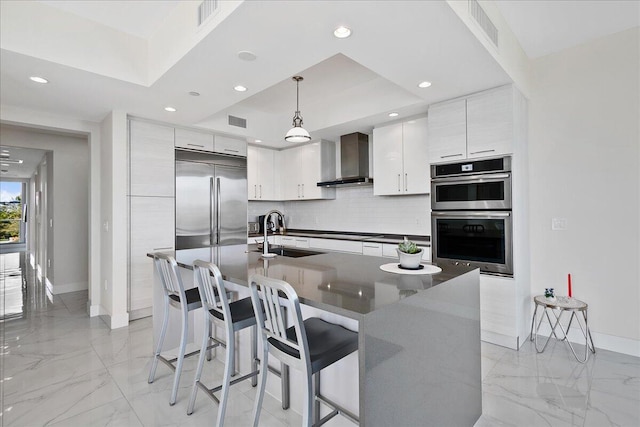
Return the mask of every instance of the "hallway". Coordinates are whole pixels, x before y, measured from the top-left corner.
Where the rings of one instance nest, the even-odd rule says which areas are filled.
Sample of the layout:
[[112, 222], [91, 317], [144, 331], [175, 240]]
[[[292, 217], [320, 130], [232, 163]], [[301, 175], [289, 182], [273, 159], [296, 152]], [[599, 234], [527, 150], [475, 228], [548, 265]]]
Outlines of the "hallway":
[[[48, 297], [21, 253], [0, 254], [0, 288], [3, 319], [0, 323], [2, 351], [0, 362], [0, 400], [2, 404], [1, 426], [35, 427], [49, 425], [62, 426], [201, 426], [214, 424], [217, 406], [202, 393], [198, 394], [194, 415], [186, 416], [186, 407], [197, 358], [186, 359], [177, 405], [170, 407], [168, 401], [172, 380], [169, 370], [161, 364], [154, 384], [146, 383], [152, 352], [152, 318], [133, 321], [128, 327], [112, 330], [98, 317], [89, 318], [86, 313], [87, 291], [79, 291]], [[528, 341], [518, 352], [482, 342], [483, 414], [475, 426], [640, 426], [640, 358], [600, 350], [584, 365], [578, 364], [563, 342], [552, 342], [544, 353], [536, 354], [532, 344]], [[226, 419], [227, 426], [251, 426], [251, 413], [255, 391], [247, 381], [232, 388]], [[282, 411], [278, 401], [266, 394], [260, 426], [299, 426], [302, 418], [291, 410]], [[223, 364], [214, 360], [205, 366], [203, 378], [209, 384], [218, 383], [222, 376]], [[337, 416], [328, 426], [353, 426], [347, 421]]]

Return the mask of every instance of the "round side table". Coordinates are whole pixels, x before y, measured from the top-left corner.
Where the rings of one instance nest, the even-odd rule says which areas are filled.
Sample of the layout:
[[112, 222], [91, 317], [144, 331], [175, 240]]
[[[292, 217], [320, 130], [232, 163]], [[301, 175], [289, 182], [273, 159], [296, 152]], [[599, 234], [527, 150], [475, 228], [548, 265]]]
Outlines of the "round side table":
[[[535, 341], [536, 352], [540, 353], [544, 351], [552, 336], [558, 339], [565, 341], [578, 362], [584, 363], [588, 360], [589, 352], [595, 353], [595, 349], [588, 325], [588, 318], [587, 316], [588, 306], [585, 302], [569, 297], [558, 297], [554, 300], [550, 300], [542, 295], [534, 296], [535, 309], [532, 318], [530, 341]], [[574, 318], [575, 318], [585, 339], [585, 354], [582, 360], [579, 358], [567, 336]], [[544, 346], [540, 349], [538, 343], [538, 335], [542, 322], [546, 318], [551, 328], [551, 332], [545, 341]], [[565, 312], [571, 312], [568, 325], [565, 331], [560, 321]], [[580, 322], [578, 313], [581, 313], [584, 325]], [[541, 308], [540, 318], [537, 319], [538, 308]], [[551, 321], [550, 312], [554, 315], [555, 321]], [[562, 335], [555, 332], [558, 327]]]

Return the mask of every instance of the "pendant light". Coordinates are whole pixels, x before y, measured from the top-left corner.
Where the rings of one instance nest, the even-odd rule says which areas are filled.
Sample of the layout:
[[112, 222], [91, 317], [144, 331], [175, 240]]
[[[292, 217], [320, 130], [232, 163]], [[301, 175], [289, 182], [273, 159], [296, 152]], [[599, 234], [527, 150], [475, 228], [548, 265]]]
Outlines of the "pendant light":
[[292, 78], [296, 83], [296, 110], [293, 119], [293, 126], [286, 134], [285, 139], [287, 142], [296, 143], [307, 142], [311, 140], [311, 138], [308, 131], [303, 128], [303, 120], [300, 114], [299, 107], [299, 82], [303, 80], [303, 77], [299, 76], [295, 76]]

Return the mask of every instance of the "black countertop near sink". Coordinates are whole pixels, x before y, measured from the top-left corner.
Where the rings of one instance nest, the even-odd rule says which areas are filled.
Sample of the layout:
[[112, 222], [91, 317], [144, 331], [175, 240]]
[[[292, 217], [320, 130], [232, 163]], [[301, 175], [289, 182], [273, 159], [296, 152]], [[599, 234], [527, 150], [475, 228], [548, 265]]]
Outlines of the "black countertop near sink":
[[[403, 240], [405, 236], [410, 240], [419, 245], [426, 246], [430, 246], [430, 236], [426, 235], [404, 235], [384, 233], [370, 233], [354, 232], [332, 231], [315, 230], [293, 229], [287, 229], [286, 233], [269, 233], [269, 235], [278, 235], [304, 237], [343, 240], [365, 241], [370, 242], [396, 244]], [[252, 233], [248, 235], [249, 238], [258, 237], [263, 237], [263, 233]]]

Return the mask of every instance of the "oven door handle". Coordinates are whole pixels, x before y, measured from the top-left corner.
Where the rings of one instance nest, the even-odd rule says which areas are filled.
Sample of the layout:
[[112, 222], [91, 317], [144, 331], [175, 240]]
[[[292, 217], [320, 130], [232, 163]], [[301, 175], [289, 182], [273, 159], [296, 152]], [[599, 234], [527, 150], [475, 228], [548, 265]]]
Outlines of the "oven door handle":
[[479, 181], [498, 180], [507, 179], [511, 176], [508, 172], [503, 174], [494, 174], [474, 175], [458, 176], [438, 178], [432, 178], [432, 182], [442, 182], [475, 181]]
[[474, 212], [462, 212], [440, 211], [432, 211], [432, 216], [445, 217], [474, 217], [493, 218], [497, 217], [502, 218], [511, 216], [510, 212]]

